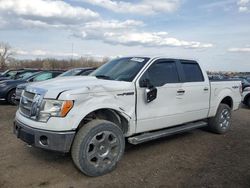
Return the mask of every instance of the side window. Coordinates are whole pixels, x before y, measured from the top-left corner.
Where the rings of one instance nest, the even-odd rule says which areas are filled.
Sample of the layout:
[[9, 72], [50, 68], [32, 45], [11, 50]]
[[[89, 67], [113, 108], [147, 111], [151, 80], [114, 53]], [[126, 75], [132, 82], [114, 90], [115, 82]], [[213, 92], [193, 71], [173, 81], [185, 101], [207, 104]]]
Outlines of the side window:
[[82, 76], [86, 76], [93, 72], [95, 70], [88, 70], [86, 71], [81, 73], [80, 75]]
[[184, 62], [182, 61], [181, 63], [182, 65], [185, 77], [185, 82], [203, 82], [204, 80], [204, 78], [201, 70], [199, 65], [196, 63], [188, 62]]
[[33, 82], [40, 81], [42, 81], [52, 78], [52, 73], [44, 73], [42, 74], [41, 74], [37, 76], [33, 79]]
[[153, 86], [157, 87], [165, 85], [167, 83], [177, 83], [179, 82], [179, 78], [177, 70], [176, 63], [173, 61], [158, 61], [151, 65], [147, 71], [144, 74], [141, 79], [148, 79]]
[[52, 78], [54, 78], [60, 75], [61, 74], [63, 73], [61, 72], [53, 72]]

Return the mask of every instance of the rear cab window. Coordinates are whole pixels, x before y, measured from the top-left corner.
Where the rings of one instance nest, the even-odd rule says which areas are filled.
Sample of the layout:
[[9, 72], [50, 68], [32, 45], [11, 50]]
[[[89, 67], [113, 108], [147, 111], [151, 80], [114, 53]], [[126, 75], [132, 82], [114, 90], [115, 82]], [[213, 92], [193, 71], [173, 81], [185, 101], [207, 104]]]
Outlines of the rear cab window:
[[180, 62], [183, 70], [184, 78], [184, 82], [204, 82], [204, 77], [200, 67], [198, 63], [194, 61], [181, 60]]

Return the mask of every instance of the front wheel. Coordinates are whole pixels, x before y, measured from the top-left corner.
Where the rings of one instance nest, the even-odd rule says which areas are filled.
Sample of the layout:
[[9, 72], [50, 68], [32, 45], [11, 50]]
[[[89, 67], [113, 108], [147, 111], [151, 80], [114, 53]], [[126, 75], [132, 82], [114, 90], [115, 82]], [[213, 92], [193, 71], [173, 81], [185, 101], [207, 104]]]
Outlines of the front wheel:
[[215, 116], [211, 118], [209, 118], [208, 124], [211, 131], [219, 134], [223, 134], [227, 132], [230, 129], [231, 125], [231, 117], [232, 117], [231, 113], [231, 109], [228, 105], [224, 104], [220, 104], [218, 108], [217, 112]]
[[121, 158], [124, 152], [125, 142], [122, 130], [117, 126], [113, 123], [105, 120], [93, 120], [82, 127], [78, 132], [73, 143], [71, 151], [71, 155], [74, 162], [77, 167], [85, 174], [89, 176], [98, 176], [103, 175], [111, 171], [115, 168], [117, 163]]
[[16, 99], [15, 101], [16, 93], [15, 89], [13, 89], [10, 91], [9, 92], [7, 95], [7, 102], [12, 105], [16, 105]]

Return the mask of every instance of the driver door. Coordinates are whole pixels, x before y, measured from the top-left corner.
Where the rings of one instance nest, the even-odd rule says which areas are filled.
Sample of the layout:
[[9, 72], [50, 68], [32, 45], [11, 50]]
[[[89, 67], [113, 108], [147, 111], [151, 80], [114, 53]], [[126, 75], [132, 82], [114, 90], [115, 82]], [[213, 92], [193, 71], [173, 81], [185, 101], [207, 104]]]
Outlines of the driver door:
[[[182, 99], [180, 90], [181, 86], [176, 60], [167, 60], [161, 59], [153, 62], [149, 67], [142, 75], [136, 85], [137, 93], [137, 107], [136, 111], [137, 115], [137, 123], [136, 132], [138, 133], [153, 130], [164, 128], [178, 124], [182, 121], [180, 120], [182, 112]], [[150, 83], [151, 87], [157, 88], [157, 94], [156, 99], [150, 102], [147, 102], [146, 97], [146, 93], [147, 87], [141, 83], [145, 83], [145, 80]]]

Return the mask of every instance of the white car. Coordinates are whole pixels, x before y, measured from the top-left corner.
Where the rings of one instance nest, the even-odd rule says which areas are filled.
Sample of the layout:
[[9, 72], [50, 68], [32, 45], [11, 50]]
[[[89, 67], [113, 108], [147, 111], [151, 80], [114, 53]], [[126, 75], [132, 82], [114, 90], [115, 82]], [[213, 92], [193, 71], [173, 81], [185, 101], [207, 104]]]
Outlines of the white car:
[[72, 158], [76, 166], [85, 174], [91, 176], [98, 176], [109, 172], [114, 169], [124, 152], [125, 144], [125, 138], [132, 144], [137, 144], [165, 136], [206, 126], [216, 133], [222, 134], [227, 132], [231, 125], [231, 112], [238, 109], [241, 102], [241, 81], [218, 81], [210, 82], [205, 70], [201, 69], [198, 63], [192, 60], [172, 59], [165, 57], [125, 57], [113, 60], [100, 67], [89, 76], [83, 77], [62, 77], [28, 86], [23, 93], [20, 101], [20, 105], [15, 117], [14, 130], [16, 136], [31, 145], [45, 149], [63, 152], [71, 152]]

